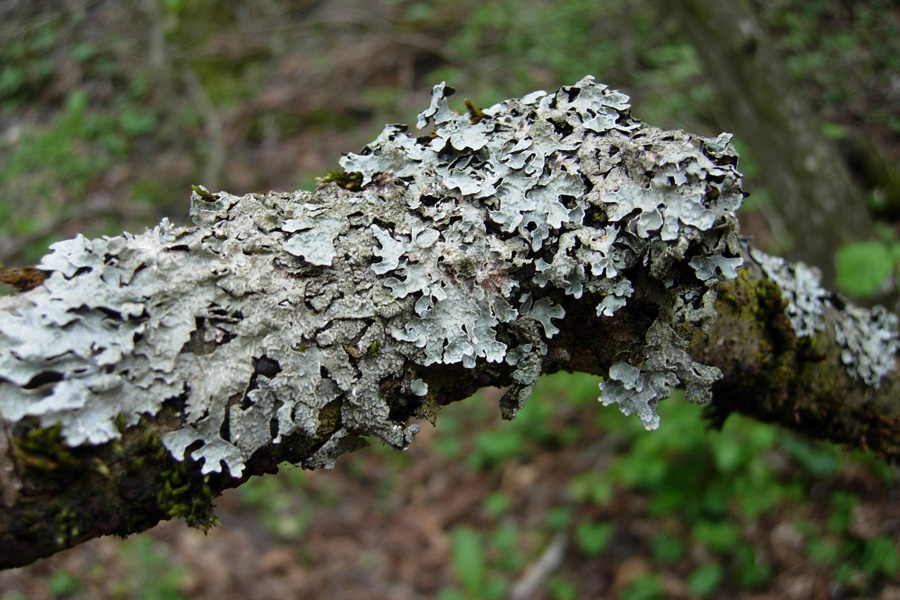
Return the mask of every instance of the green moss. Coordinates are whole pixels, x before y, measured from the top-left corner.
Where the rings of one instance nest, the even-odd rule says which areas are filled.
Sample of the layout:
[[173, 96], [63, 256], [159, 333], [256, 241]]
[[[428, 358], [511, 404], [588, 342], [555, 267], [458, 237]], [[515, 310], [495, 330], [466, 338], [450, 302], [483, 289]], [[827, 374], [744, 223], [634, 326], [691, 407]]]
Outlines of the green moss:
[[77, 513], [62, 499], [53, 502], [49, 513], [52, 517], [54, 521], [54, 525], [53, 529], [56, 535], [56, 543], [61, 546], [65, 546], [69, 540], [75, 540], [82, 532]]
[[174, 466], [160, 474], [164, 478], [163, 487], [157, 498], [159, 509], [169, 517], [182, 517], [190, 526], [199, 528], [205, 531], [219, 523], [213, 512], [212, 500], [214, 496], [210, 483], [210, 476], [198, 477], [194, 474], [189, 473], [184, 463], [175, 463], [183, 467]]
[[342, 188], [353, 191], [359, 190], [361, 186], [362, 174], [358, 172], [346, 172], [342, 169], [329, 169], [327, 175], [323, 177], [318, 177], [314, 180], [320, 183], [328, 183], [333, 182]]
[[776, 284], [765, 277], [755, 279], [748, 269], [740, 269], [736, 280], [719, 286], [717, 302], [719, 312], [733, 312], [727, 309], [727, 305], [738, 308], [739, 324], [756, 324], [765, 328], [766, 335], [759, 338], [764, 342], [760, 347], [760, 360], [764, 361], [768, 355], [796, 347], [798, 339], [785, 312], [787, 304]]
[[180, 461], [175, 460], [159, 440], [158, 436], [153, 431], [146, 431], [139, 442], [145, 456], [134, 463], [133, 468], [141, 469], [149, 458], [149, 464], [161, 468], [159, 475], [162, 481], [162, 486], [156, 498], [158, 508], [167, 518], [181, 517], [191, 526], [206, 530], [218, 523], [214, 514], [212, 500], [215, 496], [210, 485], [210, 476], [200, 476], [195, 465], [188, 460]]
[[26, 471], [37, 472], [37, 474], [52, 477], [64, 470], [79, 467], [80, 463], [78, 458], [73, 455], [72, 449], [66, 446], [62, 439], [60, 423], [48, 428], [37, 427], [27, 432], [24, 437], [12, 439], [16, 458]]
[[318, 416], [318, 420], [320, 424], [317, 432], [320, 436], [324, 435], [328, 435], [337, 430], [341, 423], [341, 403], [338, 399], [331, 402], [321, 409]]

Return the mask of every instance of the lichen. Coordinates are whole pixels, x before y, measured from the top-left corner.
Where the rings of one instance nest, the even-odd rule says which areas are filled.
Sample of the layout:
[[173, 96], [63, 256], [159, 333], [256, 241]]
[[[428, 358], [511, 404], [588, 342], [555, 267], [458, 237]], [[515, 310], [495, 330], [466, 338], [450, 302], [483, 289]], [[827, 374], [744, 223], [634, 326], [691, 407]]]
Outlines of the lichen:
[[512, 417], [524, 402], [542, 371], [550, 342], [559, 334], [567, 300], [590, 294], [598, 319], [614, 318], [635, 296], [635, 272], [658, 287], [655, 314], [630, 360], [616, 362], [604, 387], [605, 399], [637, 413], [648, 428], [656, 425], [655, 405], [673, 385], [685, 385], [692, 400], [705, 401], [718, 371], [692, 361], [677, 330], [710, 322], [717, 281], [733, 277], [741, 261], [733, 213], [742, 200], [735, 155], [726, 134], [712, 140], [653, 128], [631, 118], [627, 97], [587, 78], [551, 94], [538, 92], [472, 113], [457, 114], [448, 106], [449, 87], [435, 86], [429, 108], [419, 116], [419, 127], [432, 126], [431, 136], [410, 137], [404, 126], [390, 125], [360, 154], [345, 155], [340, 164], [351, 179], [322, 182], [315, 192], [236, 196], [199, 189], [192, 197], [193, 228], [177, 228], [165, 221], [145, 234], [88, 240], [82, 237], [55, 245], [39, 268], [51, 274], [42, 287], [0, 301], [0, 414], [9, 423], [36, 416], [45, 428], [57, 425], [67, 445], [102, 444], [121, 435], [116, 423], [128, 428], [166, 403], [183, 407], [183, 425], [160, 440], [175, 458], [201, 461], [203, 474], [225, 470], [237, 478], [254, 452], [298, 434], [318, 441], [324, 413], [335, 428], [303, 466], [330, 466], [338, 454], [358, 447], [363, 436], [375, 436], [394, 446], [406, 447], [417, 429], [389, 404], [389, 394], [416, 404], [430, 399], [436, 388], [423, 374], [431, 364], [513, 368], [511, 389], [500, 403], [505, 417]]
[[835, 322], [835, 339], [842, 347], [841, 359], [850, 374], [872, 386], [878, 387], [883, 376], [894, 369], [896, 361], [895, 356], [900, 347], [900, 334], [898, 334], [898, 317], [880, 306], [876, 306], [870, 311], [851, 305], [845, 307], [840, 320]]
[[791, 264], [779, 257], [774, 257], [756, 249], [750, 249], [751, 256], [762, 268], [767, 277], [778, 285], [783, 297], [788, 303], [786, 312], [794, 330], [798, 337], [810, 337], [824, 329], [824, 307], [830, 293], [820, 286], [819, 277], [811, 268], [800, 262]]
[[750, 249], [750, 256], [759, 264], [766, 276], [778, 286], [782, 296], [788, 303], [785, 311], [797, 337], [810, 337], [826, 328], [825, 316], [828, 309], [834, 309], [834, 338], [841, 347], [841, 358], [849, 375], [877, 388], [883, 376], [895, 368], [895, 358], [900, 346], [900, 336], [897, 317], [880, 306], [867, 310], [847, 302], [821, 287], [819, 275], [812, 269], [800, 262], [790, 263], [781, 258], [768, 255], [756, 249]]

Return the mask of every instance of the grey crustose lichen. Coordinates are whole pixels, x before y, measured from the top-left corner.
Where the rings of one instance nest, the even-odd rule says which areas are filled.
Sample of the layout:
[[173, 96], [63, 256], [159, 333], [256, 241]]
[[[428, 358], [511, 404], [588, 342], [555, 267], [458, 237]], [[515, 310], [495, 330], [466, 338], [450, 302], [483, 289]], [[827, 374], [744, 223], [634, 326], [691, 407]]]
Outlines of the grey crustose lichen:
[[541, 373], [550, 342], [565, 314], [561, 299], [591, 294], [598, 319], [611, 318], [635, 296], [634, 273], [653, 280], [665, 293], [641, 344], [642, 359], [613, 363], [603, 387], [603, 403], [616, 402], [652, 429], [659, 423], [654, 409], [672, 385], [683, 384], [691, 400], [704, 402], [720, 372], [691, 360], [677, 331], [681, 325], [702, 326], [713, 319], [714, 286], [722, 278], [734, 278], [741, 261], [734, 215], [742, 200], [736, 157], [726, 134], [710, 139], [656, 129], [632, 119], [627, 97], [587, 78], [551, 94], [538, 92], [485, 109], [482, 119], [448, 109], [449, 87], [438, 85], [418, 124], [433, 131], [417, 139], [391, 124], [362, 153], [344, 156], [341, 167], [361, 174], [361, 190], [350, 191], [325, 183], [314, 192], [234, 195], [195, 193], [192, 199], [193, 228], [174, 227], [166, 221], [144, 234], [90, 240], [83, 237], [55, 244], [39, 267], [53, 273], [38, 289], [0, 300], [0, 413], [9, 424], [36, 417], [44, 427], [59, 423], [67, 444], [103, 444], [171, 401], [183, 408], [184, 427], [164, 436], [163, 443], [178, 460], [189, 452], [207, 474], [225, 468], [237, 478], [254, 452], [298, 432], [315, 437], [324, 408], [340, 405], [340, 427], [305, 466], [328, 466], [361, 435], [374, 436], [402, 449], [417, 430], [392, 414], [383, 382], [398, 382], [389, 393], [424, 399], [433, 393], [421, 371], [431, 365], [508, 365], [513, 385], [503, 404], [508, 417], [516, 413]]

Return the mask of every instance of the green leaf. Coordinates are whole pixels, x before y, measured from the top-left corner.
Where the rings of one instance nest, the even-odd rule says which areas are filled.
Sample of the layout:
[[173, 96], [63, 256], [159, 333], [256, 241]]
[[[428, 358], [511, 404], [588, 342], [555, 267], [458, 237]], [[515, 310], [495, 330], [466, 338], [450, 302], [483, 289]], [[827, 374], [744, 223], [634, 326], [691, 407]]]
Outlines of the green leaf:
[[598, 556], [604, 552], [608, 547], [614, 533], [614, 528], [612, 523], [604, 522], [599, 523], [588, 521], [582, 521], [577, 527], [575, 531], [575, 537], [580, 549], [588, 556]]
[[629, 583], [622, 592], [621, 596], [622, 600], [658, 600], [666, 597], [663, 592], [662, 585], [656, 575], [652, 573], [645, 573], [638, 576]]
[[851, 516], [852, 511], [860, 502], [859, 497], [852, 493], [841, 491], [835, 491], [830, 498], [831, 510], [827, 520], [829, 530], [836, 533], [843, 533], [849, 531], [852, 517]]
[[565, 528], [571, 520], [572, 516], [572, 509], [567, 506], [557, 506], [548, 510], [545, 514], [545, 522], [547, 527], [555, 531]]
[[865, 542], [865, 548], [863, 556], [860, 562], [863, 569], [868, 575], [875, 575], [881, 572], [887, 577], [896, 577], [900, 569], [900, 549], [894, 540], [886, 536], [880, 536]]
[[467, 595], [463, 592], [459, 590], [450, 588], [442, 588], [438, 593], [436, 597], [437, 600], [467, 600]]
[[696, 594], [702, 597], [706, 597], [715, 592], [721, 582], [723, 575], [723, 568], [717, 563], [707, 563], [696, 568], [687, 577], [686, 582], [689, 588]]
[[704, 520], [696, 523], [692, 529], [692, 536], [696, 541], [705, 545], [711, 550], [715, 552], [727, 552], [733, 549], [737, 545], [741, 538], [741, 533], [739, 527], [735, 524], [728, 521], [712, 521]]
[[156, 128], [157, 122], [155, 114], [128, 107], [124, 110], [119, 118], [119, 123], [123, 131], [127, 134], [133, 136], [148, 134]]
[[862, 242], [856, 242], [842, 246], [836, 252], [837, 285], [842, 289], [853, 296], [862, 297], [870, 296], [876, 293], [890, 275], [893, 269], [893, 261], [890, 250], [883, 242], [874, 240]]
[[597, 505], [604, 505], [609, 503], [613, 499], [615, 492], [612, 482], [608, 476], [603, 472], [591, 470], [573, 477], [568, 484], [568, 489], [573, 498], [580, 502], [590, 502]]
[[501, 492], [496, 492], [486, 497], [482, 503], [483, 510], [489, 514], [493, 518], [498, 518], [508, 513], [510, 509], [511, 501], [507, 493]]
[[824, 478], [833, 474], [840, 468], [843, 461], [836, 447], [825, 444], [812, 443], [794, 436], [784, 435], [781, 441], [781, 449], [792, 458], [807, 472], [817, 478]]
[[73, 59], [78, 62], [84, 62], [92, 58], [97, 52], [95, 47], [89, 43], [81, 43], [76, 45], [70, 50], [70, 54]]
[[650, 538], [651, 553], [654, 560], [661, 563], [674, 563], [680, 560], [684, 555], [686, 550], [684, 544], [680, 538], [666, 533], [659, 533]]
[[76, 593], [82, 589], [82, 582], [67, 571], [63, 570], [57, 570], [50, 578], [48, 582], [48, 586], [51, 592], [56, 598], [60, 598], [72, 595]]
[[460, 580], [467, 592], [474, 596], [480, 595], [485, 578], [486, 569], [483, 543], [478, 533], [467, 527], [458, 527], [452, 531], [451, 536], [452, 555], [455, 569]]
[[760, 557], [752, 546], [747, 545], [743, 545], [736, 549], [734, 565], [739, 583], [746, 588], [751, 588], [764, 585], [772, 579], [772, 566]]
[[839, 544], [833, 538], [827, 537], [823, 537], [818, 534], [810, 537], [806, 545], [806, 556], [813, 565], [818, 567], [833, 566], [844, 560]]
[[89, 103], [88, 95], [82, 90], [75, 90], [68, 95], [66, 99], [66, 108], [70, 116], [81, 117], [84, 113]]
[[578, 588], [574, 583], [565, 580], [559, 577], [554, 577], [549, 580], [545, 586], [550, 596], [554, 600], [578, 600]]

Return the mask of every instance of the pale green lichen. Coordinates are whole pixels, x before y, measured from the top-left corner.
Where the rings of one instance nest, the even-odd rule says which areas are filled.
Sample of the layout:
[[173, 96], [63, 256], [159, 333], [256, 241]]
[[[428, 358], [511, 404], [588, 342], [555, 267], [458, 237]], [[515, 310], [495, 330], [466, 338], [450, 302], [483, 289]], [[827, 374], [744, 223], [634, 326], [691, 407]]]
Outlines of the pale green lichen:
[[144, 235], [88, 240], [83, 237], [56, 245], [40, 267], [53, 273], [41, 289], [0, 300], [0, 410], [9, 423], [34, 415], [47, 427], [59, 422], [68, 445], [98, 444], [118, 437], [117, 416], [128, 426], [168, 401], [184, 403], [184, 426], [161, 439], [176, 458], [202, 460], [204, 474], [226, 468], [236, 478], [254, 452], [297, 432], [316, 439], [325, 408], [340, 405], [339, 428], [304, 466], [329, 466], [337, 454], [358, 447], [360, 436], [370, 435], [404, 448], [417, 429], [393, 418], [382, 387], [385, 380], [404, 379], [398, 390], [420, 399], [430, 394], [428, 383], [411, 375], [420, 365], [514, 365], [511, 389], [500, 405], [508, 418], [521, 407], [541, 372], [551, 338], [559, 334], [563, 298], [593, 294], [599, 318], [613, 317], [635, 294], [629, 274], [642, 269], [666, 291], [635, 364], [617, 363], [604, 387], [605, 398], [638, 415], [649, 428], [656, 425], [655, 405], [673, 385], [683, 384], [694, 401], [705, 401], [718, 371], [692, 362], [676, 329], [709, 322], [716, 281], [733, 276], [740, 260], [733, 213], [742, 199], [735, 155], [725, 135], [710, 140], [651, 128], [629, 117], [628, 97], [586, 78], [553, 94], [539, 92], [485, 109], [477, 121], [448, 109], [448, 87], [436, 85], [429, 108], [419, 116], [419, 126], [433, 125], [433, 136], [416, 139], [391, 124], [359, 155], [345, 155], [340, 164], [360, 187], [351, 191], [329, 182], [313, 192], [240, 196], [194, 192], [191, 214], [197, 227], [176, 229], [166, 222]]

